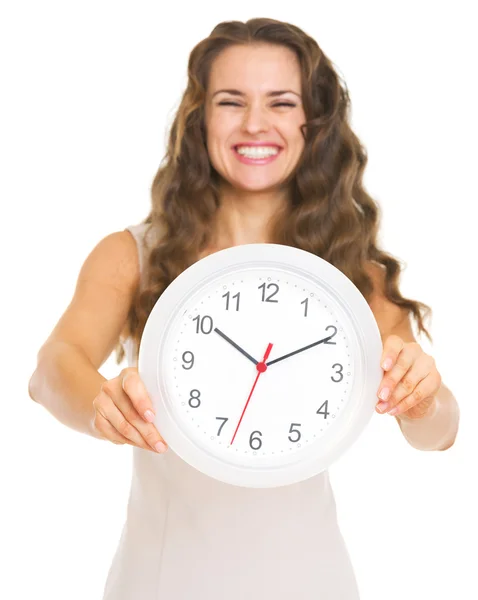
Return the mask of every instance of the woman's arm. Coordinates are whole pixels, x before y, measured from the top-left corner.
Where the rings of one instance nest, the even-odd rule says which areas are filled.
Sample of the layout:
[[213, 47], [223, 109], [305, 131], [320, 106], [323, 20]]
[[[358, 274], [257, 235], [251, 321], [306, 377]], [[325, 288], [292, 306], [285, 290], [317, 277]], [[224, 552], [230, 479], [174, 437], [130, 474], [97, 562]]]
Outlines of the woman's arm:
[[51, 341], [46, 344], [40, 352], [36, 369], [29, 382], [29, 393], [31, 398], [42, 405], [57, 419], [65, 425], [80, 432], [99, 437], [93, 430], [91, 425], [94, 415], [93, 400], [98, 393], [105, 378], [100, 375], [90, 362], [82, 350], [69, 343], [60, 341]]
[[460, 414], [457, 402], [451, 391], [442, 383], [429, 412], [419, 419], [412, 419], [403, 414], [399, 415], [395, 417], [405, 438], [415, 448], [421, 450], [446, 450], [452, 446], [456, 438], [459, 425]]
[[[455, 441], [458, 430], [460, 413], [458, 403], [450, 390], [442, 384], [428, 412], [419, 418], [411, 418], [405, 414], [401, 414], [395, 417], [406, 440], [415, 448], [421, 450], [445, 450], [451, 447]], [[369, 263], [369, 272], [374, 284], [374, 291], [369, 303], [378, 324], [383, 343], [391, 334], [399, 336], [406, 342], [416, 342], [408, 313], [388, 300], [384, 294], [384, 274], [383, 269], [373, 263]]]
[[139, 282], [139, 266], [136, 243], [130, 233], [126, 231], [114, 233], [102, 239], [86, 259], [80, 271], [73, 299], [39, 352], [37, 359], [37, 366], [29, 382], [28, 392], [31, 398], [42, 405], [58, 420], [72, 429], [97, 437], [91, 423], [94, 416], [93, 400], [99, 392], [105, 379], [98, 370], [112, 352], [126, 323], [129, 309]]

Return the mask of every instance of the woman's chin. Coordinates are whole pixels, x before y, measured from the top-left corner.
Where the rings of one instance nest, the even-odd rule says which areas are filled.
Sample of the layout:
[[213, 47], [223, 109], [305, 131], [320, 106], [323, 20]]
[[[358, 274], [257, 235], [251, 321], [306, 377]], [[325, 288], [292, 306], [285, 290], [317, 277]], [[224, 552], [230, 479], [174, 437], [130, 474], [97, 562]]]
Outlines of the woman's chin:
[[239, 190], [250, 193], [258, 193], [256, 194], [278, 191], [281, 187], [281, 181], [268, 179], [269, 180], [259, 179], [239, 179], [229, 182], [233, 189]]

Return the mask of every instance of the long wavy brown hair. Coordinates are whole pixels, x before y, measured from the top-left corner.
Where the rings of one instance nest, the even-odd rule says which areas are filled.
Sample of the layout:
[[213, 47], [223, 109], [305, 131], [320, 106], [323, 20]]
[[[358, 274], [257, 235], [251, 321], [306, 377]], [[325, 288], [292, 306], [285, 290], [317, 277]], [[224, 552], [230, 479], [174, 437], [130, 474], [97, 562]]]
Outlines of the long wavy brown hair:
[[[297, 26], [271, 19], [259, 18], [245, 22], [233, 21], [219, 23], [207, 37], [194, 47], [188, 60], [188, 83], [170, 130], [167, 151], [154, 178], [151, 191], [152, 209], [143, 223], [148, 225], [148, 231], [161, 232], [150, 249], [144, 264], [143, 281], [131, 306], [128, 317], [128, 330], [135, 344], [136, 358], [141, 337], [148, 317], [155, 303], [167, 286], [186, 268], [198, 260], [200, 253], [208, 247], [213, 235], [214, 216], [220, 205], [219, 175], [210, 162], [206, 145], [205, 118], [205, 100], [209, 75], [213, 61], [222, 51], [231, 46], [264, 43], [284, 46], [295, 52], [300, 65], [302, 81], [302, 98], [306, 119], [302, 132], [305, 142], [303, 153], [287, 184], [291, 190], [289, 202], [273, 220], [270, 242], [301, 248], [323, 258], [344, 273], [368, 300], [374, 286], [365, 265], [371, 261], [384, 267], [385, 295], [391, 302], [413, 314], [420, 331], [432, 340], [423, 320], [431, 315], [431, 308], [425, 304], [402, 297], [399, 288], [399, 279], [402, 267], [398, 259], [378, 248], [377, 241], [380, 216], [379, 207], [365, 190], [362, 180], [367, 161], [366, 151], [349, 125], [350, 99], [346, 84], [335, 71], [332, 63], [314, 40]], [[117, 363], [121, 362], [125, 355], [120, 342], [117, 347]]]

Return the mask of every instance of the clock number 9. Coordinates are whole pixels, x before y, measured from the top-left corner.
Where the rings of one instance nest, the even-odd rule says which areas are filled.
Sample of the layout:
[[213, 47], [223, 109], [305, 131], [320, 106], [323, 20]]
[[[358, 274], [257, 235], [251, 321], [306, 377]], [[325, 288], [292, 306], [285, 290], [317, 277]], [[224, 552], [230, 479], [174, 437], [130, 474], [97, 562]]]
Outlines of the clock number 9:
[[292, 439], [291, 436], [288, 436], [288, 439], [292, 442], [298, 442], [301, 438], [301, 434], [299, 430], [298, 429], [294, 429], [294, 426], [300, 427], [301, 425], [302, 424], [292, 423], [290, 427], [289, 433], [297, 433], [298, 435], [299, 436], [295, 439]]
[[[199, 314], [192, 320], [196, 322], [196, 333], [202, 332], [204, 334], [210, 334], [213, 329], [213, 321], [211, 317], [207, 315], [201, 318]], [[209, 325], [205, 325], [206, 319], [208, 324]]]
[[[194, 354], [190, 351], [185, 351], [182, 356], [182, 359], [184, 363], [181, 367], [186, 370], [190, 370], [193, 367], [194, 363]], [[190, 355], [191, 358], [186, 358], [186, 355]], [[189, 365], [190, 366], [185, 366], [185, 364]]]
[[[253, 450], [257, 450], [261, 448], [262, 444], [262, 440], [258, 437], [254, 437], [254, 434], [258, 434], [258, 435], [262, 436], [262, 433], [259, 431], [253, 431], [251, 434], [249, 442], [250, 446]], [[258, 446], [253, 446], [253, 442], [258, 442]]]
[[332, 368], [340, 367], [337, 373], [335, 373], [341, 377], [338, 379], [333, 379], [335, 378], [331, 376], [332, 381], [337, 382], [338, 382], [342, 381], [343, 377], [343, 367], [341, 364], [337, 363], [332, 366]]
[[[193, 408], [197, 408], [200, 406], [201, 402], [199, 398], [200, 396], [200, 391], [196, 389], [192, 389], [190, 393], [190, 397], [188, 402], [191, 407]], [[192, 401], [197, 401], [197, 404], [193, 404]]]

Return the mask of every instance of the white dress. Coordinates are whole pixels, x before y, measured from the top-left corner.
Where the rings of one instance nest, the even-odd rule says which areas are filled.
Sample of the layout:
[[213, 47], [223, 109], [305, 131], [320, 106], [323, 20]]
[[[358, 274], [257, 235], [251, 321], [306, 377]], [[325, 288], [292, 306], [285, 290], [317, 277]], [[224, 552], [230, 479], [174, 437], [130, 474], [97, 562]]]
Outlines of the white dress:
[[[121, 537], [106, 580], [103, 600], [357, 600], [359, 596], [356, 580], [347, 550], [337, 522], [336, 506], [327, 471], [299, 483], [278, 488], [258, 489], [244, 488], [223, 483], [203, 474], [187, 464], [169, 448], [164, 455], [134, 447], [132, 480], [126, 518]], [[143, 274], [145, 224], [127, 227], [137, 241], [141, 268]], [[129, 366], [137, 366], [133, 359], [131, 340], [127, 340], [125, 347]]]

